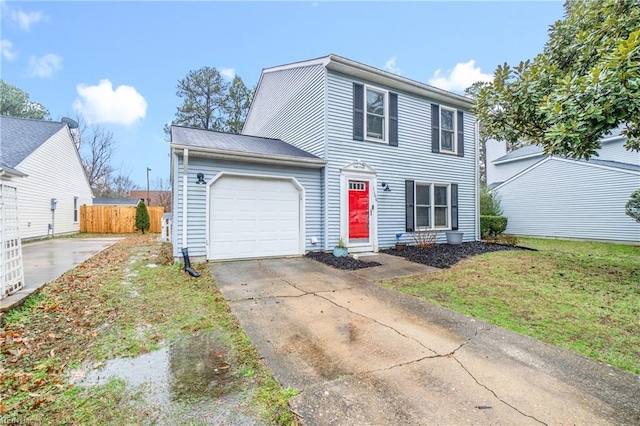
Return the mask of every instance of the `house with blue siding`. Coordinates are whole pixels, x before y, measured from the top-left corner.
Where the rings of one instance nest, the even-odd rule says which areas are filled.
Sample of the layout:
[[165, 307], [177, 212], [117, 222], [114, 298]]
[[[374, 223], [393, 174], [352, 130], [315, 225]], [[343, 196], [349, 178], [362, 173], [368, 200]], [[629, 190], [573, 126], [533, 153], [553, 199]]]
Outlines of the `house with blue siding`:
[[528, 236], [613, 241], [640, 244], [640, 224], [625, 214], [625, 205], [633, 191], [640, 187], [640, 153], [624, 149], [626, 139], [618, 130], [602, 138], [596, 155], [587, 161], [545, 154], [540, 146], [528, 145], [507, 153], [504, 142], [492, 141], [487, 142], [487, 181], [493, 193], [499, 197], [504, 216], [508, 218], [507, 233]]
[[401, 241], [412, 243], [416, 233], [429, 232], [437, 235], [437, 242], [445, 242], [445, 232], [460, 231], [465, 242], [479, 239], [477, 122], [471, 111], [472, 101], [464, 97], [335, 55], [263, 69], [241, 136], [172, 126], [171, 141], [174, 208], [173, 236], [175, 256], [179, 256], [181, 248], [189, 248], [190, 255], [207, 260], [233, 259], [296, 255], [315, 250], [331, 250], [342, 238], [351, 253], [372, 252], [395, 245], [399, 233]]

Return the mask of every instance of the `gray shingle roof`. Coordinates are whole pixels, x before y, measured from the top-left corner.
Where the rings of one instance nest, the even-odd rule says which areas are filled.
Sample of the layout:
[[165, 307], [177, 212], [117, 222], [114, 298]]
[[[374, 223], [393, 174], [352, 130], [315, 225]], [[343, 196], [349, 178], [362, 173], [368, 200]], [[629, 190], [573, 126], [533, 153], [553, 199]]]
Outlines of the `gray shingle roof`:
[[14, 168], [52, 136], [66, 125], [63, 123], [50, 121], [19, 118], [4, 116], [0, 116], [0, 161], [10, 168]]
[[[526, 145], [492, 161], [494, 163], [513, 159], [531, 155], [539, 154], [543, 154], [543, 147], [538, 145]], [[607, 134], [603, 135], [602, 139], [606, 139], [618, 136], [620, 136], [622, 130], [627, 127], [623, 124], [622, 124], [608, 132]]]
[[594, 158], [589, 159], [591, 160], [579, 160], [580, 162], [591, 163], [599, 165], [611, 167], [628, 170], [636, 171], [640, 172], [640, 164], [634, 164], [614, 161], [606, 160], [602, 160]]
[[536, 145], [525, 145], [525, 146], [510, 152], [503, 156], [493, 160], [493, 163], [527, 156], [531, 155], [542, 154], [543, 152], [543, 147]]
[[260, 154], [267, 156], [284, 156], [311, 159], [320, 159], [316, 156], [278, 139], [265, 138], [253, 136], [233, 134], [207, 130], [190, 128], [178, 126], [171, 126], [171, 143], [180, 145], [213, 149], [224, 151], [241, 153]]

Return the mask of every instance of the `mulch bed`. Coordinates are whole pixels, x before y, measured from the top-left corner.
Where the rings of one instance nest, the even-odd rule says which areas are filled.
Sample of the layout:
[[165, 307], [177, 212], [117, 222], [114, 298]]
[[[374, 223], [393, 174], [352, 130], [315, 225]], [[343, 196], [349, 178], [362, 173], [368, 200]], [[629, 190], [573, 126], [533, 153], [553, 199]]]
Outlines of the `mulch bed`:
[[338, 269], [347, 270], [353, 270], [377, 266], [381, 265], [380, 263], [373, 261], [369, 262], [355, 259], [351, 257], [336, 257], [330, 252], [310, 252], [305, 256], [307, 257]]
[[[412, 262], [419, 263], [438, 268], [448, 268], [465, 258], [484, 253], [491, 252], [513, 250], [534, 250], [524, 247], [506, 245], [494, 244], [482, 242], [468, 242], [457, 245], [443, 244], [436, 244], [429, 248], [420, 248], [413, 246], [408, 246], [401, 250], [396, 250], [395, 248], [383, 249], [379, 252], [406, 258]], [[355, 259], [351, 257], [336, 257], [330, 252], [310, 252], [305, 256], [307, 257], [338, 269], [347, 270], [354, 270], [371, 267], [378, 266], [381, 264], [374, 261], [369, 262]]]
[[429, 248], [422, 249], [414, 246], [409, 246], [401, 250], [396, 250], [395, 248], [380, 250], [380, 252], [392, 255], [403, 257], [410, 261], [427, 265], [439, 268], [449, 268], [456, 263], [465, 258], [479, 254], [490, 252], [513, 250], [522, 250], [527, 249], [522, 247], [493, 244], [489, 244], [482, 242], [468, 242], [457, 245], [443, 244], [437, 244]]

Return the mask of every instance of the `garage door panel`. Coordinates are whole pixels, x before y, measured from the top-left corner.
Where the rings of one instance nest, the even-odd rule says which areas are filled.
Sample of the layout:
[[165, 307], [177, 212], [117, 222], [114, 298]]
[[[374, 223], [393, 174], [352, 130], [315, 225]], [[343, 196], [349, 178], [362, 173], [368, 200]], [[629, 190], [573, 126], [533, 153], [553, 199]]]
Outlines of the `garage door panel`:
[[298, 190], [291, 180], [234, 176], [230, 175], [219, 178], [210, 188], [210, 259], [224, 259], [292, 255], [299, 254], [301, 238], [300, 231], [300, 196]]

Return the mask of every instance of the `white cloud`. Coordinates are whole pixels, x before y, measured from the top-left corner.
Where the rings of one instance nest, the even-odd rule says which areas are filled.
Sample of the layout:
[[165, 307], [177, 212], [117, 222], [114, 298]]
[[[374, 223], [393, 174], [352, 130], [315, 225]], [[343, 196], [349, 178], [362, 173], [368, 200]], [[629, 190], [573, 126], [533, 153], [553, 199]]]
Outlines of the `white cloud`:
[[24, 12], [21, 10], [11, 10], [11, 18], [14, 22], [18, 23], [19, 27], [24, 30], [29, 30], [32, 25], [47, 19], [47, 17], [42, 11], [30, 12]]
[[9, 60], [13, 60], [16, 56], [16, 54], [13, 50], [13, 43], [10, 41], [5, 39], [1, 39], [3, 40], [0, 40], [0, 46], [1, 56], [5, 59]]
[[235, 76], [235, 69], [233, 68], [220, 68], [220, 73], [222, 77], [228, 80], [233, 80]]
[[443, 75], [441, 69], [436, 70], [433, 77], [429, 78], [429, 84], [438, 87], [442, 89], [451, 91], [462, 92], [474, 83], [480, 81], [488, 82], [492, 81], [493, 77], [492, 75], [483, 73], [480, 68], [475, 66], [475, 60], [471, 60], [465, 63], [457, 63], [453, 69], [449, 71], [449, 75]]
[[62, 67], [63, 57], [50, 53], [38, 58], [34, 56], [30, 57], [28, 74], [32, 77], [47, 78], [52, 77], [53, 73], [61, 69]]
[[77, 91], [81, 99], [76, 99], [73, 104], [74, 108], [77, 112], [81, 113], [88, 123], [113, 123], [129, 125], [146, 116], [147, 103], [143, 96], [133, 87], [123, 85], [119, 86], [114, 90], [111, 82], [107, 79], [102, 79], [98, 85], [88, 86], [80, 83], [77, 87]]
[[400, 69], [396, 64], [396, 62], [397, 58], [395, 56], [391, 58], [385, 63], [384, 69], [388, 71], [395, 74], [399, 75], [401, 74], [401, 70]]

